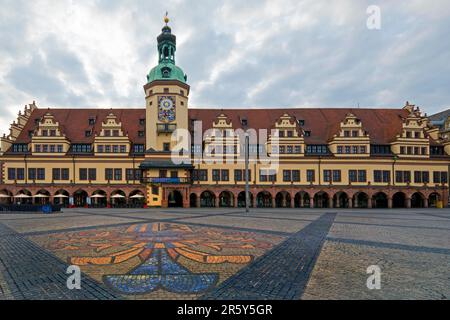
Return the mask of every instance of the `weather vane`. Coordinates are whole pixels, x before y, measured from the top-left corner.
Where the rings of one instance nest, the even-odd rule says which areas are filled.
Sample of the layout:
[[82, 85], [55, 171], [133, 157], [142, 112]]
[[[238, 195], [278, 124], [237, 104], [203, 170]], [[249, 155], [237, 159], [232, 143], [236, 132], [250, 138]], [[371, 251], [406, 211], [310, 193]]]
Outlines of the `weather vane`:
[[167, 10], [164, 18], [164, 22], [166, 23], [166, 26], [168, 24], [170, 20], [168, 16], [168, 12]]

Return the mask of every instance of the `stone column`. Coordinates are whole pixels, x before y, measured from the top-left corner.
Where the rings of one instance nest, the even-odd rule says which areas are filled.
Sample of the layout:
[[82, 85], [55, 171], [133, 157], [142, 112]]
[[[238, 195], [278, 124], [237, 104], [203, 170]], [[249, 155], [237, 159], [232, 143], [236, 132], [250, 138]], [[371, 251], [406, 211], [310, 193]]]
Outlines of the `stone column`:
[[314, 198], [310, 198], [310, 208], [314, 208]]
[[411, 198], [406, 198], [406, 208], [409, 208], [407, 209], [411, 208]]
[[290, 204], [290, 208], [295, 208], [295, 198], [292, 198], [291, 196]]
[[282, 195], [282, 207], [285, 208], [287, 207], [287, 202], [286, 195], [284, 192]]
[[201, 196], [197, 196], [196, 199], [196, 207], [199, 208], [201, 207]]
[[272, 208], [276, 208], [276, 198], [272, 197]]
[[303, 208], [304, 206], [304, 198], [302, 194], [300, 197], [300, 208]]
[[351, 209], [353, 208], [353, 199], [352, 198], [348, 198], [348, 208]]
[[330, 197], [328, 200], [328, 206], [329, 208], [333, 208], [333, 198]]
[[388, 200], [388, 208], [391, 209], [392, 209], [393, 205], [393, 201], [392, 198], [389, 197]]
[[429, 204], [428, 199], [424, 199], [424, 208], [428, 208], [429, 206]]
[[220, 198], [219, 197], [215, 197], [215, 207], [218, 208], [220, 207]]
[[368, 208], [371, 209], [373, 208], [372, 198], [369, 197], [368, 202]]

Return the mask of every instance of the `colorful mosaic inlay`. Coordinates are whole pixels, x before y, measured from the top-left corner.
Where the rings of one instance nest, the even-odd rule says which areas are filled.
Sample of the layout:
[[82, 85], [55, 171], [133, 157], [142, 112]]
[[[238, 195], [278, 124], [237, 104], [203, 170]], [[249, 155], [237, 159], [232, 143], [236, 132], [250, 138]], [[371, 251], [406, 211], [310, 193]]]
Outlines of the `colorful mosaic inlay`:
[[213, 228], [198, 227], [169, 223], [147, 223], [123, 227], [56, 234], [51, 236], [46, 246], [49, 250], [73, 253], [67, 256], [68, 263], [81, 266], [97, 267], [113, 266], [133, 262], [133, 267], [124, 274], [103, 274], [102, 281], [117, 292], [126, 295], [148, 294], [160, 290], [180, 294], [200, 294], [216, 286], [220, 277], [219, 272], [204, 272], [209, 269], [204, 267], [224, 264], [245, 265], [251, 262], [258, 253], [265, 252], [282, 239], [276, 236], [260, 235], [255, 233], [231, 231]]

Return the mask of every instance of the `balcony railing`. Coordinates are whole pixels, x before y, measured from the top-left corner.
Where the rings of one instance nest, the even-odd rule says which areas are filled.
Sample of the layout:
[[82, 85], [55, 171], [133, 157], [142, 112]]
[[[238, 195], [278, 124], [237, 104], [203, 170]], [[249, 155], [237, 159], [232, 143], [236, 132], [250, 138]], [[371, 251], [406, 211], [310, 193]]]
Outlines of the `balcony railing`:
[[146, 177], [148, 178], [143, 178], [142, 181], [143, 183], [154, 184], [190, 184], [192, 183], [192, 179], [190, 178], [171, 178], [151, 177]]
[[157, 124], [157, 133], [160, 134], [169, 133], [169, 134], [174, 132], [177, 128], [176, 124]]

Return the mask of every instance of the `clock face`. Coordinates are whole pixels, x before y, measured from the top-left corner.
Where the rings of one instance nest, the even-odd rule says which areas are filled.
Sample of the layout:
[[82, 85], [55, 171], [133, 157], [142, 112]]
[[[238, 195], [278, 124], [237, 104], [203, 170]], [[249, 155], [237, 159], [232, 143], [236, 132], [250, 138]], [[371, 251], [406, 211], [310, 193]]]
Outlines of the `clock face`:
[[158, 117], [159, 121], [164, 122], [171, 122], [175, 121], [176, 116], [175, 107], [175, 97], [169, 96], [164, 96], [159, 98], [158, 115]]

